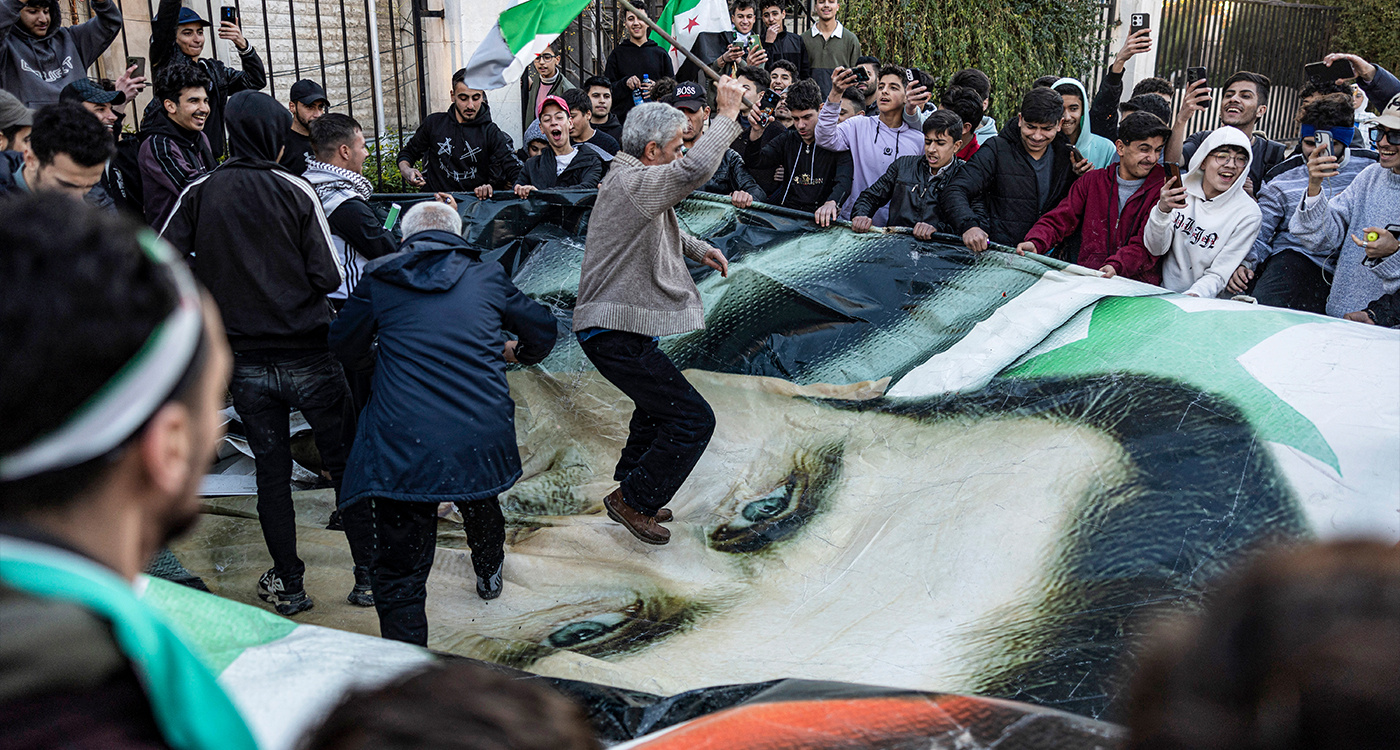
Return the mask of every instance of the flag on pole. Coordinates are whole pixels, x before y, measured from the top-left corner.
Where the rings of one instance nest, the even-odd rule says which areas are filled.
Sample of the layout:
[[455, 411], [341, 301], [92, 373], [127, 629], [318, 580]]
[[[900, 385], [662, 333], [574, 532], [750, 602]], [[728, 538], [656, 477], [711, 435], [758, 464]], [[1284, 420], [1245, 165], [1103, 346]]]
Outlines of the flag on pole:
[[[726, 0], [668, 0], [657, 22], [658, 26], [668, 31], [685, 49], [691, 49], [697, 36], [704, 32], [717, 32], [733, 30]], [[650, 38], [663, 48], [668, 50], [674, 69], [678, 71], [685, 61], [683, 54], [674, 48], [653, 30]]]
[[589, 4], [589, 0], [524, 0], [501, 13], [496, 24], [473, 54], [466, 67], [465, 83], [473, 89], [492, 90], [517, 81], [539, 53], [559, 36]]

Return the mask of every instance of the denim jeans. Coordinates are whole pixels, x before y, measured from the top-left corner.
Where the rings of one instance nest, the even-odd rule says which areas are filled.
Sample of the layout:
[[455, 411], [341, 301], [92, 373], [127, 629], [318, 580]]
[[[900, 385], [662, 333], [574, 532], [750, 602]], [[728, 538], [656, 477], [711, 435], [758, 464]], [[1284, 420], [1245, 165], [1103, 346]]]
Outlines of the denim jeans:
[[638, 512], [652, 516], [669, 502], [692, 471], [706, 448], [714, 430], [715, 418], [712, 409], [651, 337], [622, 331], [607, 331], [590, 337], [581, 343], [584, 352], [600, 373], [634, 402], [635, 407], [629, 426], [629, 435], [614, 473], [614, 479], [620, 482], [624, 501]]
[[1324, 270], [1302, 253], [1290, 250], [1283, 250], [1272, 255], [1261, 264], [1257, 271], [1252, 293], [1261, 305], [1271, 306], [1324, 314], [1333, 276]]
[[[426, 586], [436, 550], [437, 502], [376, 499], [373, 504], [374, 533], [378, 541], [377, 553], [372, 570], [372, 584], [382, 638], [423, 645], [427, 644]], [[464, 528], [471, 550], [473, 569], [479, 579], [486, 579], [503, 564], [505, 535], [504, 520], [497, 497], [480, 500], [455, 504], [464, 518]], [[351, 508], [369, 503], [362, 502], [352, 503]]]
[[[289, 417], [291, 409], [299, 409], [311, 427], [325, 469], [330, 475], [338, 502], [343, 474], [355, 426], [355, 417], [345, 376], [340, 365], [328, 351], [282, 350], [235, 351], [231, 393], [256, 463], [257, 509], [261, 528], [276, 571], [290, 592], [301, 590], [305, 567], [297, 552], [296, 525], [290, 485], [292, 466]], [[369, 503], [356, 503], [341, 514], [355, 565], [367, 566], [372, 562], [374, 541]]]

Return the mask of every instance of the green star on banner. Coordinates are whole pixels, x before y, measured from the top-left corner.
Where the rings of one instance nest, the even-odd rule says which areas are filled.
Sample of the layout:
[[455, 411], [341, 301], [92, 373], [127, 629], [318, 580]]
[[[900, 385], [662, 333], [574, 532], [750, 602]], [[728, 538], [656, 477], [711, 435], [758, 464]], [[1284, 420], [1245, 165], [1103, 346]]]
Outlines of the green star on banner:
[[1299, 324], [1319, 322], [1317, 317], [1284, 310], [1208, 310], [1189, 312], [1164, 299], [1115, 297], [1098, 302], [1092, 313], [1087, 337], [1039, 355], [1001, 374], [1021, 378], [1126, 372], [1170, 378], [1227, 397], [1239, 407], [1262, 438], [1296, 448], [1329, 465], [1340, 474], [1338, 458], [1313, 423], [1252, 376], [1239, 361], [1239, 357], [1274, 334]]

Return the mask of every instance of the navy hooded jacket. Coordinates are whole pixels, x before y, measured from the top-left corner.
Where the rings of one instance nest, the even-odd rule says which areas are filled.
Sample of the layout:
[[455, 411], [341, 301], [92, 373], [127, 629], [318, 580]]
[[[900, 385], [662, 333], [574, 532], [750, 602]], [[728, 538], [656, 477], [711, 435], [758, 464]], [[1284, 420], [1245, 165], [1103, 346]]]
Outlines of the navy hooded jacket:
[[331, 328], [330, 347], [343, 362], [355, 367], [369, 357], [373, 339], [379, 337], [371, 399], [361, 415], [343, 481], [341, 505], [368, 498], [429, 502], [460, 502], [492, 498], [512, 486], [522, 475], [503, 350], [508, 337], [520, 341], [516, 356], [523, 365], [543, 361], [555, 344], [558, 323], [549, 310], [526, 297], [511, 282], [500, 263], [480, 260], [479, 251], [453, 233], [433, 230], [416, 233], [405, 240], [400, 252], [372, 261]]

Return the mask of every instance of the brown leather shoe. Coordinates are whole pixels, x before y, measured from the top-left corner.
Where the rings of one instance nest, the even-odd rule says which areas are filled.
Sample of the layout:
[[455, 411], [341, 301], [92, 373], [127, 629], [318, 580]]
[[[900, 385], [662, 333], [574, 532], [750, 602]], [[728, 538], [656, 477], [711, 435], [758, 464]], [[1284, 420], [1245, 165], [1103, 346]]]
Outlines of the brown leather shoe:
[[671, 532], [657, 523], [657, 519], [638, 512], [626, 503], [619, 488], [605, 498], [603, 504], [609, 517], [623, 526], [639, 540], [645, 543], [656, 545], [663, 545], [669, 542]]
[[658, 509], [654, 517], [658, 523], [663, 523], [672, 521], [674, 518], [672, 511], [666, 508]]

